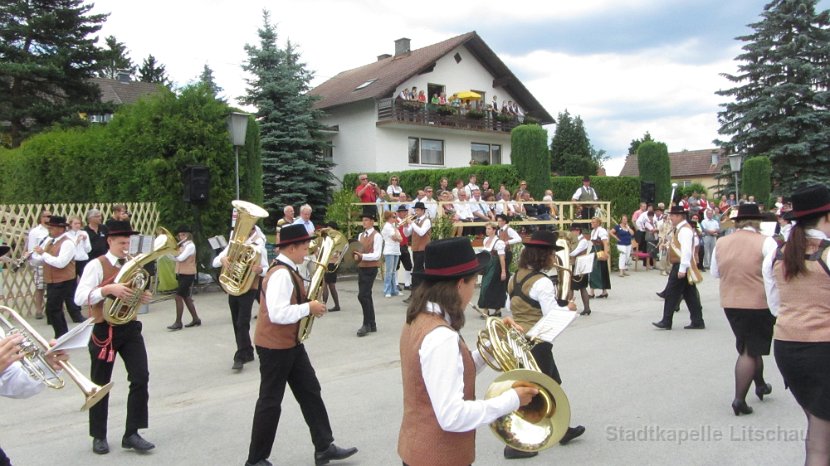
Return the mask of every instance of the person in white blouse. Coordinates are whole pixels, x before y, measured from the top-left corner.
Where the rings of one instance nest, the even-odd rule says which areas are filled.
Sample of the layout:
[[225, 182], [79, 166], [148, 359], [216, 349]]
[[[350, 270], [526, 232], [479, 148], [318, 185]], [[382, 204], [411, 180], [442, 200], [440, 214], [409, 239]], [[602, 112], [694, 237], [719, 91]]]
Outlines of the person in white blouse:
[[66, 234], [75, 245], [75, 256], [74, 256], [76, 271], [76, 275], [79, 279], [82, 275], [83, 269], [89, 259], [89, 254], [92, 249], [90, 239], [83, 227], [80, 216], [72, 216], [68, 218], [69, 224], [69, 229]]
[[[505, 307], [507, 279], [509, 275], [505, 255], [506, 243], [497, 236], [498, 225], [492, 222], [488, 222], [485, 227], [485, 237], [483, 241], [483, 250], [491, 254], [491, 259], [483, 273], [477, 306], [479, 311], [488, 316], [501, 316], [501, 309]], [[490, 309], [494, 309], [494, 313], [490, 314]]]
[[166, 328], [175, 331], [183, 329], [182, 321], [183, 309], [185, 304], [191, 316], [191, 322], [183, 326], [186, 327], [193, 327], [201, 325], [201, 321], [197, 313], [192, 297], [192, 287], [195, 281], [197, 273], [196, 258], [196, 249], [193, 239], [192, 232], [189, 226], [183, 225], [176, 230], [177, 237], [179, 241], [178, 246], [178, 254], [172, 258], [176, 262], [175, 271], [178, 285], [175, 297], [176, 309], [176, 319], [174, 323]]
[[27, 255], [34, 270], [35, 291], [34, 294], [35, 308], [36, 310], [35, 319], [42, 319], [44, 315], [44, 307], [45, 285], [43, 274], [43, 266], [34, 264], [31, 257], [34, 252], [34, 248], [43, 244], [49, 236], [49, 231], [46, 225], [51, 216], [51, 211], [47, 209], [43, 209], [39, 215], [39, 223], [28, 232], [27, 241]]
[[[583, 310], [579, 315], [590, 315], [592, 311], [590, 305], [590, 297], [588, 290], [589, 273], [577, 274], [577, 266], [576, 261], [578, 257], [590, 254], [592, 246], [590, 239], [591, 229], [589, 225], [585, 224], [574, 223], [571, 227], [571, 232], [579, 237], [577, 245], [569, 254], [574, 262], [574, 273], [571, 285], [571, 295], [576, 291], [579, 291], [583, 305]], [[573, 299], [570, 295], [568, 299]]]
[[593, 244], [593, 252], [596, 252], [594, 267], [590, 276], [589, 284], [593, 292], [601, 289], [602, 293], [596, 295], [596, 298], [608, 298], [608, 291], [611, 287], [610, 278], [610, 246], [608, 230], [601, 226], [601, 220], [595, 217], [591, 221], [591, 240]]
[[397, 271], [398, 265], [401, 255], [401, 249], [400, 247], [402, 238], [397, 226], [397, 215], [390, 211], [386, 211], [383, 215], [384, 223], [381, 231], [381, 235], [383, 240], [383, 254], [385, 263], [384, 286], [384, 297], [389, 298], [400, 295], [397, 283]]
[[[254, 360], [254, 352], [250, 337], [250, 326], [252, 306], [259, 294], [260, 279], [265, 276], [268, 268], [268, 256], [265, 244], [265, 240], [256, 224], [249, 233], [243, 244], [252, 247], [259, 255], [259, 262], [252, 265], [252, 271], [256, 276], [253, 283], [245, 293], [237, 296], [229, 294], [228, 300], [237, 349], [234, 355], [232, 369], [238, 371], [243, 369], [243, 365]], [[223, 268], [232, 266], [228, 257], [230, 244], [213, 259], [212, 266], [216, 268]]]
[[[491, 422], [529, 403], [538, 392], [536, 388], [517, 386], [489, 399], [475, 399], [475, 375], [484, 368], [485, 362], [477, 350], [471, 351], [459, 333], [465, 322], [464, 312], [475, 291], [476, 278], [489, 260], [489, 255], [476, 256], [468, 238], [452, 238], [430, 242], [426, 247], [423, 282], [414, 292], [400, 340], [400, 348], [403, 389], [403, 418], [398, 439], [398, 453], [404, 464], [412, 466], [442, 464], [463, 465], [472, 464], [475, 459], [475, 429]], [[506, 324], [513, 325], [512, 319], [504, 318]]]

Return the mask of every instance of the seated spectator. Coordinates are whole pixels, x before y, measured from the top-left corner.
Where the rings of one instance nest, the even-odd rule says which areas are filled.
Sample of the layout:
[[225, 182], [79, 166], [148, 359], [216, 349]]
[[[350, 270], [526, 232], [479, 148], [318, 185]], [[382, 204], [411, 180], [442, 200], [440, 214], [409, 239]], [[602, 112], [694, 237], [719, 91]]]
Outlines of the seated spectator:
[[[490, 209], [488, 204], [481, 198], [481, 193], [480, 189], [473, 189], [473, 196], [470, 200], [470, 205], [475, 221], [482, 221], [486, 222], [491, 221], [495, 221], [495, 216]], [[483, 228], [478, 227], [477, 230], [481, 230], [483, 233]]]
[[463, 180], [459, 178], [455, 182], [455, 186], [456, 186], [452, 191], [453, 198], [454, 200], [458, 200], [459, 198], [458, 194], [459, 192], [464, 190], [464, 184]]
[[514, 203], [512, 203], [510, 191], [508, 190], [502, 185], [501, 200], [497, 201], [496, 205], [494, 210], [496, 215], [505, 215], [508, 219], [508, 220], [512, 219], [516, 216], [516, 212]]
[[523, 219], [527, 217], [526, 207], [522, 204], [522, 200], [523, 201], [521, 193], [517, 191], [515, 195], [514, 194], [514, 199], [510, 203], [515, 213], [515, 215]]
[[535, 201], [532, 197], [529, 191], [525, 191], [522, 195], [522, 201], [526, 204], [523, 204], [527, 217], [534, 219], [537, 217], [538, 212], [538, 208], [536, 204], [534, 204]]
[[486, 199], [489, 195], [495, 195], [494, 191], [493, 190], [490, 185], [490, 183], [487, 179], [482, 182], [481, 189], [481, 194], [482, 198]]

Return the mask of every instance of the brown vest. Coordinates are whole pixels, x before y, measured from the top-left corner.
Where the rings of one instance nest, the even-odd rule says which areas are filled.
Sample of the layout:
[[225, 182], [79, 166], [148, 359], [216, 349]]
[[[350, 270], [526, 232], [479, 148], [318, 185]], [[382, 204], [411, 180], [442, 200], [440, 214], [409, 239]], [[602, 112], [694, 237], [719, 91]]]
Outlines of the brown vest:
[[[668, 248], [668, 259], [671, 264], [678, 264], [682, 261], [678, 251], [682, 251], [681, 244], [679, 241], [679, 235], [681, 228], [687, 228], [691, 229], [691, 226], [687, 223], [682, 226], [682, 227], [674, 229], [674, 233], [672, 236], [672, 242], [673, 246]], [[694, 254], [692, 254], [692, 260], [694, 260]]]
[[[400, 341], [400, 349], [403, 386], [404, 412], [398, 442], [398, 452], [403, 461], [410, 466], [455, 466], [472, 464], [475, 459], [475, 430], [457, 433], [444, 431], [439, 425], [423, 379], [419, 351], [426, 335], [437, 327], [450, 327], [441, 315], [425, 312], [421, 312], [412, 323], [404, 325]], [[464, 400], [475, 400], [475, 366], [470, 352], [463, 340], [459, 338], [459, 348], [463, 363]], [[449, 362], [447, 371], [455, 371], [455, 362]]]
[[[103, 279], [99, 286], [103, 286], [114, 282], [114, 280], [120, 270], [117, 266], [111, 265], [108, 259], [104, 255], [97, 258], [101, 265], [103, 273]], [[105, 299], [96, 304], [89, 306], [89, 316], [93, 318], [96, 323], [104, 322], [103, 314], [103, 310], [106, 299], [105, 295]], [[137, 313], [133, 319], [134, 321], [137, 317]]]
[[[176, 262], [175, 269], [175, 274], [190, 275], [194, 275], [197, 273], [196, 264], [196, 255], [195, 253], [189, 257], [181, 262]], [[183, 251], [185, 244], [183, 244], [179, 251], [179, 255]]]
[[289, 349], [297, 346], [297, 342], [299, 327], [299, 322], [288, 324], [276, 324], [270, 320], [266, 298], [267, 289], [269, 285], [269, 280], [272, 274], [281, 269], [286, 269], [290, 273], [294, 287], [291, 297], [290, 304], [300, 304], [306, 302], [306, 293], [302, 278], [293, 268], [280, 263], [269, 270], [262, 284], [259, 313], [254, 334], [254, 345], [271, 349]]
[[[364, 254], [370, 254], [374, 252], [374, 238], [378, 231], [373, 229], [372, 233], [367, 236], [361, 233], [359, 241], [362, 246]], [[359, 262], [358, 267], [360, 268], [379, 267], [380, 263], [378, 260], [372, 261], [367, 261], [363, 260]]]
[[[57, 268], [44, 262], [43, 266], [44, 278], [45, 283], [49, 284], [60, 283], [75, 279], [76, 275], [74, 256], [73, 253], [73, 258], [64, 268]], [[45, 252], [56, 257], [60, 254], [61, 245], [66, 241], [70, 241], [68, 237], [64, 236], [59, 240], [49, 245], [45, 248]]]
[[[414, 252], [420, 252], [425, 250], [426, 245], [430, 243], [431, 237], [431, 227], [424, 236], [418, 235], [416, 231], [412, 233], [411, 250]], [[426, 214], [424, 219], [416, 219], [413, 223], [420, 227], [426, 220]]]
[[[527, 331], [540, 320], [543, 316], [540, 303], [531, 299], [529, 295], [532, 287], [539, 279], [548, 279], [545, 275], [540, 273], [527, 279], [521, 286], [521, 293], [514, 293], [515, 284], [520, 283], [534, 271], [527, 269], [519, 269], [509, 281], [507, 290], [510, 297], [510, 305], [514, 321]], [[528, 299], [523, 299], [523, 296]]]
[[[780, 297], [780, 305], [774, 331], [774, 338], [778, 340], [802, 342], [830, 342], [830, 274], [815, 260], [806, 260], [808, 272], [788, 281], [784, 281], [783, 272], [783, 261], [777, 260], [774, 267], [774, 273]], [[830, 259], [830, 247], [823, 251], [822, 258], [825, 263]]]
[[762, 272], [764, 236], [760, 233], [743, 230], [738, 230], [731, 234], [717, 240], [716, 259], [720, 275], [720, 287], [721, 307], [726, 308], [768, 310]]

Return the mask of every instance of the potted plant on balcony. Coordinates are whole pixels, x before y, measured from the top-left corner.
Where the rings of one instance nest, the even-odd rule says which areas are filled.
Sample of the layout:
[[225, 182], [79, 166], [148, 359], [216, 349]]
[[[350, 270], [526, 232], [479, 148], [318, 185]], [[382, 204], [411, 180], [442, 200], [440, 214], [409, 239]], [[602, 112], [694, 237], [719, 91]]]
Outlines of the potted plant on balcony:
[[436, 110], [438, 114], [445, 116], [447, 116], [452, 115], [456, 113], [455, 109], [448, 105], [440, 105], [442, 106], [438, 106]]
[[484, 118], [485, 115], [484, 112], [478, 110], [472, 109], [473, 110], [469, 110], [466, 114], [467, 118], [479, 120]]

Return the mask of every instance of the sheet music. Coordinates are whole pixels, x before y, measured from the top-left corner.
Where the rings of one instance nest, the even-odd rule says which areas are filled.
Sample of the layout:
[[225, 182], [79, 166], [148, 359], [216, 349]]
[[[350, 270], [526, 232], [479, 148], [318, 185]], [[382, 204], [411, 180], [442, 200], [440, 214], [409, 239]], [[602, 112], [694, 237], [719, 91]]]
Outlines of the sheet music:
[[88, 318], [88, 319], [71, 329], [65, 334], [58, 338], [55, 345], [48, 350], [46, 354], [59, 350], [65, 350], [88, 347], [87, 346], [90, 339], [94, 323], [94, 318]]
[[217, 235], [208, 239], [208, 241], [212, 249], [216, 250], [220, 250], [225, 248], [228, 244], [225, 238], [221, 235]]
[[536, 323], [526, 334], [529, 338], [537, 338], [550, 343], [569, 325], [573, 322], [578, 313], [571, 311], [557, 311], [555, 310], [550, 312]]
[[129, 254], [134, 256], [143, 253], [148, 253], [152, 251], [153, 247], [153, 243], [154, 237], [150, 235], [132, 235], [130, 238]]
[[574, 275], [581, 275], [590, 274], [593, 269], [594, 253], [589, 254], [577, 256], [576, 258], [574, 270]]

